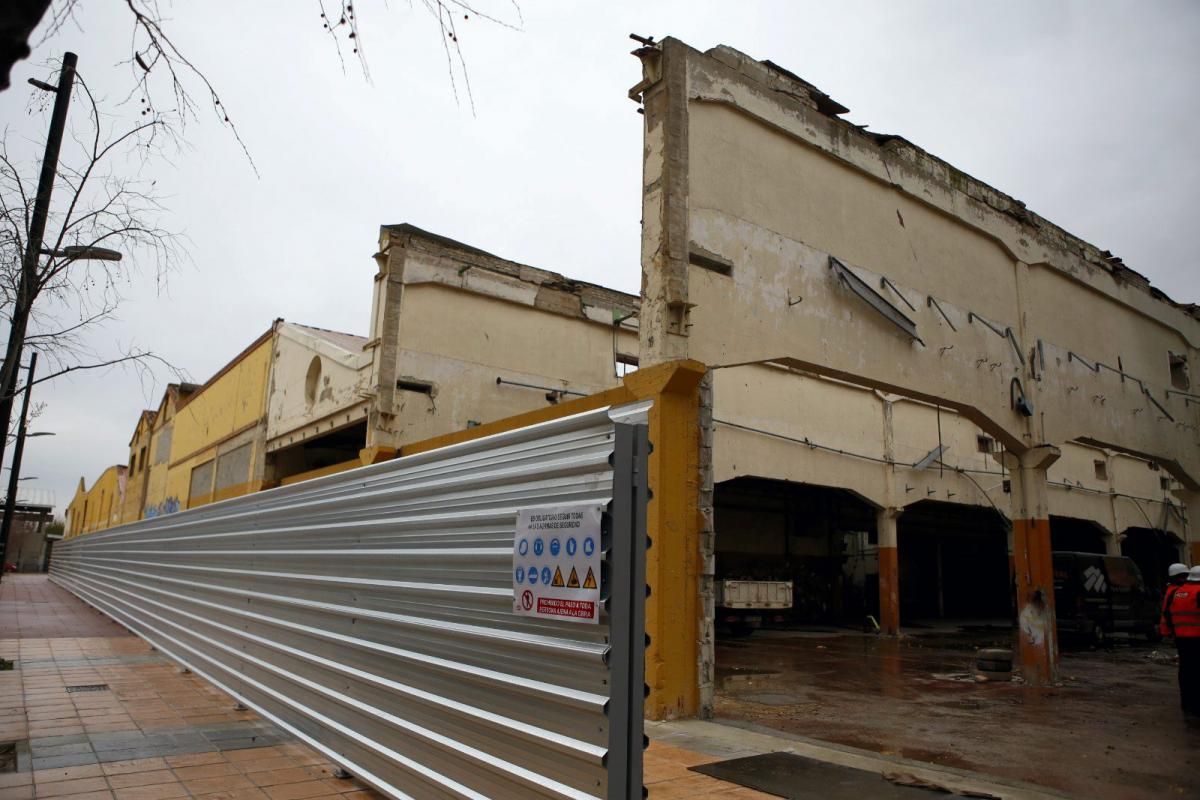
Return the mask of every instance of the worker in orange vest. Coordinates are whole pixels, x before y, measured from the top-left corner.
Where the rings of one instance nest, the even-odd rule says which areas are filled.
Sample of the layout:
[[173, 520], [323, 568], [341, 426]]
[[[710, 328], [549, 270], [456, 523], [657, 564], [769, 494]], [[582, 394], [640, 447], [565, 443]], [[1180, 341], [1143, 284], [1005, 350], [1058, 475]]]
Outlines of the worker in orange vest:
[[1183, 563], [1174, 563], [1169, 566], [1167, 584], [1161, 606], [1159, 630], [1161, 635], [1165, 637], [1172, 635], [1166, 625], [1166, 613], [1172, 597], [1176, 589], [1185, 583], [1189, 573], [1189, 568]]
[[1179, 659], [1178, 675], [1181, 705], [1185, 714], [1200, 717], [1200, 566], [1195, 566], [1189, 571], [1186, 583], [1176, 588], [1165, 612], [1163, 621], [1169, 634], [1174, 637]]

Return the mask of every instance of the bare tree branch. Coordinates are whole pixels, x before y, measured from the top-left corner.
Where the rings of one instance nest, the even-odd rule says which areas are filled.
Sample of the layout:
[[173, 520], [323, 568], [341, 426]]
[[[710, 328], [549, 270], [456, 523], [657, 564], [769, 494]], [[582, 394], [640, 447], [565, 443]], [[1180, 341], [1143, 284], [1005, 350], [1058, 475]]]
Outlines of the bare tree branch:
[[162, 357], [150, 352], [136, 352], [98, 363], [84, 364], [78, 364], [63, 368], [18, 387], [13, 393], [13, 397], [19, 396], [29, 386], [34, 386], [76, 371], [84, 371], [110, 368], [122, 365], [136, 365], [143, 368], [147, 367], [153, 362], [165, 367], [182, 380], [186, 380], [187, 374]]
[[[129, 55], [123, 62], [132, 72], [133, 84], [126, 100], [137, 96], [143, 115], [173, 113], [179, 116], [182, 130], [188, 120], [199, 118], [200, 106], [206, 102], [221, 123], [227, 126], [252, 167], [257, 171], [249, 149], [228, 107], [202, 67], [176, 43], [167, 24], [158, 0], [122, 0], [131, 21]], [[460, 37], [460, 25], [474, 18], [512, 30], [521, 30], [523, 19], [518, 0], [419, 0], [419, 7], [435, 21], [446, 59], [446, 68], [455, 99], [459, 100], [459, 83], [463, 86], [473, 114], [475, 109], [471, 85]], [[364, 77], [371, 80], [364, 47], [364, 37], [355, 0], [315, 0], [323, 28], [328, 33], [343, 72], [347, 69], [342, 47], [349, 48], [358, 61]], [[43, 45], [70, 23], [78, 25], [76, 14], [80, 0], [53, 0], [48, 22], [38, 44]], [[171, 109], [159, 108], [158, 99], [163, 82], [174, 105]], [[501, 12], [488, 10], [488, 6], [497, 5], [510, 9], [515, 21], [507, 21]], [[409, 0], [410, 9], [418, 4]]]
[[[46, 247], [38, 259], [27, 297], [18, 297], [33, 197], [27, 191], [39, 169], [39, 143], [0, 138], [0, 317], [24, 321], [24, 344], [43, 356], [52, 369], [34, 384], [75, 372], [125, 366], [136, 369], [143, 382], [163, 366], [176, 375], [182, 373], [156, 352], [140, 348], [115, 348], [99, 335], [105, 323], [114, 319], [122, 301], [122, 286], [129, 285], [144, 265], [150, 269], [160, 286], [180, 254], [176, 235], [156, 222], [165, 211], [149, 181], [129, 173], [130, 158], [168, 124], [158, 116], [114, 131], [82, 76], [75, 80], [75, 106], [71, 142], [61, 153], [53, 201], [47, 215]], [[119, 269], [112, 261], [90, 260], [89, 253], [100, 247], [118, 251], [124, 256]], [[3, 364], [6, 372], [17, 365]]]

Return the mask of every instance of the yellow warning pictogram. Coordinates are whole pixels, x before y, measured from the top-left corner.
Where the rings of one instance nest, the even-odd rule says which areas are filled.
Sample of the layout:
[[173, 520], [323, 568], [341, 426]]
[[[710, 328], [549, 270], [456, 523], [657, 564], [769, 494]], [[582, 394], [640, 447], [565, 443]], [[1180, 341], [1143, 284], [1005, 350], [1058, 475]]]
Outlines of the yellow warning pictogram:
[[580, 588], [579, 578], [575, 568], [573, 565], [567, 584], [567, 588]]
[[551, 586], [556, 587], [563, 587], [564, 585], [562, 574], [560, 568], [556, 566], [554, 575]]
[[583, 589], [596, 589], [597, 585], [593, 570], [589, 566], [588, 572], [583, 584]]

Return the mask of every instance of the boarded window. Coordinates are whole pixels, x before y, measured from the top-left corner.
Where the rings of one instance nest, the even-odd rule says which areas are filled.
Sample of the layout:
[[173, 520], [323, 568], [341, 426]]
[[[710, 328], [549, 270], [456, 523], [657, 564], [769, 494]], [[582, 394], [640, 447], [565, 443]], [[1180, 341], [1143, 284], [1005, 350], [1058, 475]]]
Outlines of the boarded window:
[[154, 464], [161, 464], [167, 462], [170, 455], [173, 425], [168, 425], [159, 432], [154, 452]]
[[247, 443], [219, 455], [217, 461], [215, 490], [220, 490], [246, 483], [249, 479], [252, 443]]
[[189, 493], [189, 498], [194, 499], [211, 494], [213, 490], [214, 461], [210, 460], [193, 468], [191, 474], [191, 479]]

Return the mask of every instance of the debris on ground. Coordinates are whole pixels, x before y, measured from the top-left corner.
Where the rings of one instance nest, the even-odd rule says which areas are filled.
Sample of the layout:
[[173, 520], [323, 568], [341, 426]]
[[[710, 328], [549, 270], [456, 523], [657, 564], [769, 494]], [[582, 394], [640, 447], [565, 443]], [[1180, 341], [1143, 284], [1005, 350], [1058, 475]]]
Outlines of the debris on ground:
[[1178, 658], [1177, 654], [1161, 651], [1156, 649], [1148, 653], [1143, 657], [1153, 663], [1174, 666], [1177, 662]]
[[923, 789], [939, 792], [958, 797], [981, 798], [985, 800], [1003, 800], [1000, 796], [989, 793], [966, 790], [956, 790], [939, 783], [907, 773], [899, 772], [886, 772], [881, 775], [886, 780], [897, 785]]

